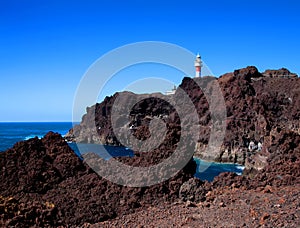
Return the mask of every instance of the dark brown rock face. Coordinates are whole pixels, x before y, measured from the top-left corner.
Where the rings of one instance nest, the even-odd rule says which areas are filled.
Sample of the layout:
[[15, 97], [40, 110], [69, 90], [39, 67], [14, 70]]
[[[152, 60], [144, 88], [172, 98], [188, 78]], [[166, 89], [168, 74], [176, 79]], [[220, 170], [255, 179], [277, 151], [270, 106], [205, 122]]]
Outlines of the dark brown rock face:
[[284, 68], [282, 68], [278, 70], [267, 70], [264, 72], [262, 74], [267, 77], [271, 77], [284, 78], [296, 78], [297, 76], [297, 74], [293, 73], [291, 73], [288, 69]]
[[264, 193], [274, 193], [272, 190], [284, 187], [295, 186], [300, 185], [300, 135], [294, 132], [290, 131], [276, 129], [270, 137], [270, 140], [267, 140], [265, 148], [268, 154], [264, 168], [258, 170], [253, 168], [249, 169], [245, 169], [241, 177], [234, 173], [222, 173], [214, 178], [213, 182], [209, 183], [204, 183], [194, 178], [189, 180], [183, 184], [180, 190], [180, 198], [185, 201], [189, 200], [194, 202], [209, 201], [207, 202], [213, 201], [220, 195], [229, 190], [234, 192], [234, 189], [240, 189], [246, 192], [254, 190]]
[[184, 201], [192, 201], [197, 202], [204, 201], [205, 199], [206, 194], [210, 186], [207, 182], [205, 183], [200, 180], [196, 178], [191, 178], [181, 186], [179, 194], [179, 198]]
[[[212, 77], [194, 78], [184, 78], [179, 87], [186, 92], [196, 109], [199, 117], [200, 128], [199, 131], [199, 138], [195, 145], [195, 156], [199, 157], [206, 160], [211, 160], [221, 162], [231, 162], [249, 165], [246, 159], [261, 151], [254, 150], [249, 151], [249, 145], [251, 141], [256, 145], [256, 149], [259, 142], [264, 146], [264, 140], [270, 136], [272, 129], [277, 127], [298, 132], [300, 128], [299, 124], [300, 112], [299, 108], [300, 104], [300, 79], [294, 74], [295, 77], [286, 78], [278, 77], [269, 77], [268, 74], [277, 75], [293, 75], [287, 69], [273, 70], [268, 70], [261, 74], [254, 65], [223, 75], [217, 79]], [[131, 97], [129, 92], [123, 92], [107, 98], [101, 103], [93, 106], [87, 109], [87, 113], [83, 118], [81, 123], [69, 132], [68, 136], [75, 137], [78, 142], [92, 142], [104, 144], [121, 145], [114, 133], [110, 120], [111, 112], [115, 99], [119, 96], [126, 97], [125, 101], [130, 102]], [[178, 139], [180, 133], [180, 123], [183, 123], [176, 113], [177, 110], [168, 106], [164, 101], [149, 98], [137, 104], [130, 114], [130, 123], [127, 123], [127, 127], [134, 126], [135, 135], [139, 138], [143, 140], [150, 136], [148, 128], [149, 117], [160, 116], [166, 117], [169, 125], [173, 127], [173, 131], [169, 131], [166, 137], [166, 142]], [[227, 115], [226, 122], [226, 132], [223, 144], [220, 150], [213, 153], [206, 151], [211, 133], [212, 119], [207, 99], [202, 89], [209, 91], [216, 80], [218, 82], [225, 101]], [[260, 165], [257, 163], [258, 167], [264, 167], [263, 160]]]
[[[13, 225], [20, 227], [25, 227], [33, 225], [43, 226], [74, 225], [78, 225], [87, 222], [93, 223], [105, 220], [120, 215], [133, 212], [138, 208], [156, 204], [167, 201], [171, 202], [178, 198], [178, 194], [181, 184], [188, 180], [195, 172], [196, 164], [191, 160], [186, 167], [169, 180], [149, 187], [143, 187], [137, 188], [120, 186], [104, 179], [99, 176], [78, 158], [60, 135], [51, 132], [41, 139], [36, 138], [26, 141], [17, 143], [14, 147], [0, 154], [0, 165], [1, 169], [0, 182], [0, 202], [3, 200], [4, 209], [1, 202], [0, 211], [5, 210], [4, 214], [0, 215], [0, 224], [8, 226]], [[147, 159], [142, 161], [128, 158], [124, 158], [124, 162], [135, 164], [140, 162], [139, 166], [151, 162], [156, 163], [155, 155], [151, 160]]]
[[[272, 134], [266, 142], [267, 144], [263, 153], [267, 153], [266, 160], [266, 166], [258, 172], [252, 169], [246, 170], [245, 175], [248, 175], [252, 180], [253, 178], [252, 185], [255, 186], [263, 186], [268, 185], [277, 186], [294, 185], [300, 183], [300, 135], [292, 131], [288, 131], [277, 128], [276, 130], [272, 131]], [[254, 160], [256, 159], [254, 156]]]

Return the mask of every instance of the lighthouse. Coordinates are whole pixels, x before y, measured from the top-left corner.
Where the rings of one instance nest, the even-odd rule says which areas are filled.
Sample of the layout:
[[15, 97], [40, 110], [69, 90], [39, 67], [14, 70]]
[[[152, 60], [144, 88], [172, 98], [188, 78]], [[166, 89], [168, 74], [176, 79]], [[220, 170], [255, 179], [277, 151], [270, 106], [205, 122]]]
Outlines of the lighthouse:
[[197, 54], [194, 64], [196, 72], [195, 78], [196, 77], [197, 79], [197, 77], [201, 77], [201, 71], [202, 63], [201, 56], [198, 54]]

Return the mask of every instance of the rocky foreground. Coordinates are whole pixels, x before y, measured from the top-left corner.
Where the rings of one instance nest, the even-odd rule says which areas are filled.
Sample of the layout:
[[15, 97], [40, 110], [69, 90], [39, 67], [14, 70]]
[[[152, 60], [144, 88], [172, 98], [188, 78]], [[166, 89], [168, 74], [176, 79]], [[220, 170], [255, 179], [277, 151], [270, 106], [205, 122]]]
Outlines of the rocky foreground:
[[[175, 176], [164, 182], [148, 187], [143, 187], [137, 188], [118, 185], [111, 182], [97, 175], [91, 168], [78, 158], [62, 137], [58, 134], [50, 132], [42, 139], [35, 138], [15, 144], [14, 147], [0, 154], [0, 165], [1, 169], [0, 180], [0, 223], [4, 226], [10, 226], [25, 227], [35, 225], [41, 227], [50, 226], [69, 225], [73, 226], [83, 224], [88, 222], [93, 223], [114, 218], [117, 216], [134, 212], [138, 208], [145, 208], [151, 205], [156, 205], [166, 202], [173, 202], [178, 198], [180, 187], [183, 183], [192, 178], [196, 168], [196, 163], [192, 160], [179, 172]], [[136, 157], [129, 160], [124, 158], [128, 164], [133, 164], [140, 158]], [[143, 178], [154, 178], [150, 175]], [[153, 162], [157, 161], [154, 155]], [[141, 160], [140, 165], [145, 164]], [[164, 154], [168, 154], [167, 150]], [[118, 160], [122, 161], [122, 157]]]
[[164, 204], [139, 211], [138, 213], [122, 216], [111, 221], [102, 222], [95, 225], [85, 224], [85, 227], [123, 227], [127, 226], [154, 227], [261, 227], [300, 227], [300, 135], [293, 132], [280, 132], [274, 138], [270, 144], [266, 145], [270, 150], [271, 155], [265, 168], [259, 171], [255, 170], [246, 170], [242, 176], [238, 176], [232, 173], [223, 173], [216, 177], [212, 183], [202, 182], [200, 180], [193, 178], [183, 184], [180, 189], [179, 200], [171, 204]]
[[[58, 134], [51, 132], [41, 139], [36, 138], [17, 143], [10, 149], [0, 154], [0, 227], [137, 227], [168, 227], [172, 226], [201, 227], [256, 226], [279, 227], [300, 227], [300, 202], [299, 198], [300, 170], [299, 97], [299, 78], [274, 78], [258, 73], [256, 68], [250, 67], [222, 76], [219, 80], [221, 87], [231, 95], [225, 95], [227, 105], [228, 118], [226, 135], [224, 145], [233, 138], [239, 142], [252, 137], [263, 137], [263, 148], [259, 151], [249, 151], [244, 143], [243, 148], [235, 157], [231, 152], [219, 157], [223, 161], [232, 160], [225, 158], [229, 154], [238, 160], [242, 153], [246, 167], [242, 176], [231, 173], [223, 173], [216, 177], [212, 183], [204, 182], [193, 177], [196, 170], [196, 164], [192, 159], [178, 172], [171, 178], [161, 183], [145, 187], [131, 187], [115, 184], [101, 177], [74, 153], [63, 137]], [[171, 116], [166, 120], [168, 125], [167, 136], [160, 146], [147, 153], [136, 151], [134, 157], [116, 158], [122, 163], [136, 167], [146, 167], [155, 165], [170, 157], [176, 149], [181, 131], [177, 114], [171, 106], [167, 106], [163, 114]], [[132, 116], [136, 128], [133, 133], [137, 138], [146, 139], [149, 135], [147, 124], [149, 120], [148, 114], [158, 115], [157, 104], [163, 105], [163, 100], [156, 101], [150, 99], [136, 106]], [[95, 106], [97, 124], [102, 124], [96, 133], [113, 144], [114, 140], [107, 116], [113, 98], [107, 98], [103, 103]], [[205, 110], [205, 100], [191, 79], [185, 78], [181, 87], [195, 88], [188, 91], [195, 101], [199, 102], [199, 110], [203, 115], [202, 124], [205, 129], [205, 121], [211, 121]], [[202, 132], [203, 136], [198, 143], [189, 142], [180, 148], [177, 158], [184, 158], [187, 152], [206, 145], [204, 144], [207, 132]], [[79, 128], [82, 130], [84, 125], [89, 123], [88, 119], [91, 111], [88, 111]], [[252, 115], [252, 109], [262, 116], [260, 125], [256, 121], [261, 119]], [[145, 181], [157, 178], [152, 174], [143, 177]], [[235, 102], [236, 99], [244, 99], [241, 104]], [[267, 73], [276, 75], [276, 70]], [[79, 136], [86, 135], [81, 130]], [[206, 83], [210, 83], [211, 79], [206, 79]], [[161, 176], [166, 171], [161, 170]], [[272, 92], [271, 85], [276, 92]]]
[[197, 204], [189, 202], [185, 203], [177, 202], [173, 204], [166, 204], [155, 207], [151, 207], [133, 214], [122, 216], [111, 221], [107, 221], [93, 225], [87, 224], [83, 227], [176, 227], [266, 227], [300, 227], [300, 222], [299, 199], [300, 195], [299, 191], [300, 185], [285, 187], [275, 188], [269, 187], [246, 191], [232, 187], [226, 188], [221, 191], [215, 191], [207, 193], [213, 198]]
[[265, 167], [261, 170], [247, 170], [244, 175], [238, 176], [233, 173], [224, 173], [215, 178], [213, 182], [208, 183], [192, 177], [195, 168], [193, 162], [189, 163], [185, 169], [168, 181], [150, 187], [134, 188], [121, 186], [110, 182], [100, 177], [75, 155], [61, 136], [50, 132], [41, 140], [37, 138], [17, 143], [12, 149], [0, 154], [0, 164], [2, 168], [0, 179], [0, 223], [2, 227], [60, 227], [97, 227], [102, 226], [111, 227], [134, 226], [157, 227], [182, 226], [195, 227], [254, 226], [265, 225], [269, 227], [281, 226], [288, 227], [300, 227], [300, 202], [299, 198], [300, 176], [300, 136], [294, 132], [280, 131], [267, 146], [271, 155]]

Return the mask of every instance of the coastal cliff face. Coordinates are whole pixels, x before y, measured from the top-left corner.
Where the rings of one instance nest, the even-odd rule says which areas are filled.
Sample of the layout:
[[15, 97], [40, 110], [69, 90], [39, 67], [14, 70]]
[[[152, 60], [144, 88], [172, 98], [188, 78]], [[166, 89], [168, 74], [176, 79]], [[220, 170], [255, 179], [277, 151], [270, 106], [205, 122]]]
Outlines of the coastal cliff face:
[[[265, 153], [265, 141], [271, 136], [273, 131], [278, 128], [295, 131], [299, 133], [300, 101], [300, 80], [295, 74], [291, 73], [286, 69], [274, 70], [268, 70], [262, 73], [258, 72], [256, 67], [250, 66], [221, 76], [217, 79], [211, 77], [197, 78], [184, 78], [180, 86], [188, 95], [196, 108], [200, 121], [199, 138], [195, 145], [195, 156], [207, 160], [222, 162], [231, 162], [245, 165], [249, 168], [254, 167], [260, 169], [264, 167], [266, 163], [265, 155], [259, 153]], [[114, 133], [111, 123], [111, 111], [115, 101], [118, 96], [125, 97], [129, 102], [143, 95], [137, 95], [127, 92], [117, 93], [111, 97], [106, 97], [104, 101], [87, 109], [87, 113], [84, 115], [80, 124], [69, 131], [65, 138], [78, 142], [108, 144], [109, 145], [122, 145], [118, 140]], [[127, 128], [134, 126], [133, 134], [140, 139], [145, 139], [150, 137], [149, 130], [149, 119], [156, 117], [163, 117], [167, 123], [174, 128], [176, 133], [166, 135], [166, 141], [170, 140], [174, 140], [174, 134], [180, 135], [180, 119], [175, 109], [169, 106], [163, 101], [152, 98], [147, 98], [137, 104], [130, 114], [130, 120], [123, 128]], [[219, 84], [225, 101], [227, 115], [226, 122], [226, 134], [222, 145], [220, 151], [208, 152], [205, 150], [208, 145], [212, 123], [211, 116], [207, 99], [199, 86], [207, 88], [216, 80]], [[253, 148], [248, 148], [252, 142]], [[258, 148], [259, 142], [263, 148]], [[257, 159], [257, 163], [252, 161]], [[288, 77], [280, 77], [283, 75]]]

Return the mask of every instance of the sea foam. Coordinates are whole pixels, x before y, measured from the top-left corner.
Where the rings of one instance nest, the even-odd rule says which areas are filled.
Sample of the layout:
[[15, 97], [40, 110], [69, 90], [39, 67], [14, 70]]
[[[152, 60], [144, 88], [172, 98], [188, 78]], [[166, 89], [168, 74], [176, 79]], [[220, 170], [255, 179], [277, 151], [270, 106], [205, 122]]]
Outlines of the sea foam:
[[24, 140], [27, 140], [37, 137], [40, 139], [44, 136], [42, 135], [29, 135], [25, 137]]

